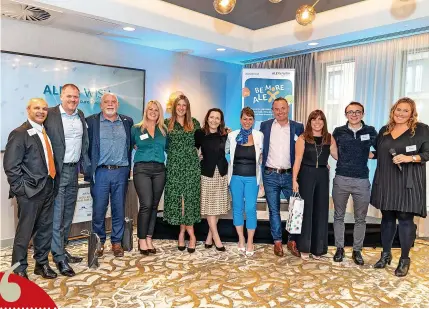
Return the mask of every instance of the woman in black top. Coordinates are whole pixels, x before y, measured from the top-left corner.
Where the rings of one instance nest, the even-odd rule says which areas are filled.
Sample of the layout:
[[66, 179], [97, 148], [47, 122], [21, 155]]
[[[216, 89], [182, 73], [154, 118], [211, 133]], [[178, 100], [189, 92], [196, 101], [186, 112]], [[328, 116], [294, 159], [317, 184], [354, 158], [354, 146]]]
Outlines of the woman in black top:
[[424, 218], [427, 214], [426, 193], [426, 173], [425, 164], [429, 159], [429, 127], [425, 124], [417, 122], [416, 102], [409, 98], [401, 98], [392, 106], [388, 124], [381, 129], [377, 137], [376, 150], [377, 164], [371, 196], [371, 204], [382, 211], [381, 233], [383, 250], [380, 260], [373, 267], [378, 268], [383, 268], [390, 263], [392, 258], [391, 251], [392, 244], [396, 230], [396, 219], [399, 223], [399, 235], [401, 246], [401, 257], [395, 273], [396, 276], [406, 276], [410, 265], [409, 253], [416, 236], [416, 231], [413, 219], [416, 215]]
[[329, 203], [329, 177], [328, 160], [331, 153], [336, 158], [336, 146], [335, 141], [327, 131], [327, 122], [324, 113], [320, 110], [316, 110], [310, 113], [304, 132], [297, 140], [295, 146], [295, 161], [293, 169], [293, 192], [299, 192], [304, 201], [304, 209], [301, 233], [297, 238], [297, 247], [300, 252], [302, 259], [308, 260], [310, 252], [315, 260], [327, 253], [328, 243], [328, 225]]
[[227, 214], [231, 207], [228, 198], [228, 179], [227, 175], [228, 169], [228, 163], [225, 157], [225, 145], [227, 137], [227, 133], [225, 128], [224, 115], [220, 109], [216, 108], [211, 108], [205, 116], [203, 128], [195, 131], [195, 145], [197, 149], [201, 149], [202, 156], [201, 167], [201, 215], [206, 215], [209, 226], [209, 232], [205, 244], [205, 248], [211, 248], [214, 242], [215, 246], [218, 251], [225, 251], [225, 247], [223, 246], [218, 233], [217, 227], [218, 215]]

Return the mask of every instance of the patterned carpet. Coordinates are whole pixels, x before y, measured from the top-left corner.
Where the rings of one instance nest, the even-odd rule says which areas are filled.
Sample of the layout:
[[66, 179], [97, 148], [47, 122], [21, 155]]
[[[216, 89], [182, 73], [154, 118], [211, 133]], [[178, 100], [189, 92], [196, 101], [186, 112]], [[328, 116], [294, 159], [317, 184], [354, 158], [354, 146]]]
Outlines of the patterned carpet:
[[[404, 278], [398, 278], [393, 275], [400, 253], [398, 249], [393, 251], [394, 259], [391, 266], [381, 270], [373, 269], [371, 265], [379, 259], [380, 249], [365, 248], [363, 253], [366, 263], [363, 267], [356, 266], [351, 259], [351, 248], [345, 249], [348, 257], [343, 263], [332, 262], [332, 255], [335, 248], [330, 248], [329, 254], [320, 260], [303, 261], [287, 253], [282, 259], [272, 254], [272, 245], [256, 245], [256, 254], [252, 257], [246, 257], [236, 251], [236, 244], [226, 244], [227, 252], [218, 252], [214, 249], [205, 249], [201, 242], [197, 247], [197, 251], [193, 254], [178, 251], [176, 241], [156, 240], [154, 243], [158, 251], [156, 255], [142, 256], [137, 251], [127, 252], [123, 258], [114, 258], [108, 247], [105, 254], [100, 260], [100, 267], [95, 270], [86, 268], [86, 261], [74, 266], [77, 276], [70, 278], [60, 276], [54, 280], [46, 280], [33, 274], [34, 261], [30, 261], [29, 273], [30, 279], [46, 290], [59, 307], [126, 307], [130, 308], [145, 307], [339, 307], [429, 307], [429, 241], [418, 240], [411, 253], [412, 266], [409, 275]], [[11, 248], [1, 251], [0, 271], [4, 271], [10, 266]], [[85, 256], [87, 251], [86, 242], [76, 242], [70, 246], [70, 251], [76, 255]]]

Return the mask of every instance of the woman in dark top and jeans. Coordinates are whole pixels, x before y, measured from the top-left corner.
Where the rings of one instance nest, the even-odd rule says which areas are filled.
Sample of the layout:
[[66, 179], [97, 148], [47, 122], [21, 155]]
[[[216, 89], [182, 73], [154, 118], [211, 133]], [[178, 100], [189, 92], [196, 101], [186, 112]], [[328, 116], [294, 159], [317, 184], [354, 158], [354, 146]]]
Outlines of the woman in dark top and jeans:
[[415, 216], [426, 217], [427, 213], [426, 192], [426, 168], [425, 164], [429, 159], [429, 126], [418, 122], [415, 102], [409, 98], [401, 98], [391, 108], [388, 124], [381, 129], [378, 135], [376, 143], [376, 151], [377, 165], [371, 195], [371, 204], [382, 211], [381, 234], [383, 250], [380, 260], [375, 264], [373, 268], [385, 268], [386, 264], [390, 264], [392, 259], [391, 250], [392, 244], [396, 231], [396, 219], [399, 224], [399, 235], [401, 246], [401, 256], [394, 275], [401, 277], [407, 275], [410, 265], [409, 253], [416, 236], [416, 230], [413, 220]]
[[335, 141], [327, 131], [327, 122], [324, 113], [320, 110], [316, 110], [310, 113], [304, 132], [297, 140], [295, 146], [295, 161], [293, 169], [293, 192], [299, 192], [304, 201], [304, 210], [301, 234], [297, 236], [297, 247], [301, 254], [302, 260], [308, 260], [311, 252], [313, 259], [318, 259], [323, 255], [327, 253], [328, 245], [328, 226], [329, 204], [329, 177], [328, 160], [331, 152], [336, 159], [336, 146]]
[[228, 167], [228, 163], [225, 157], [225, 145], [227, 137], [227, 132], [226, 132], [223, 112], [217, 108], [211, 108], [205, 116], [203, 128], [195, 131], [195, 145], [197, 149], [201, 149], [202, 156], [201, 167], [201, 215], [206, 215], [207, 221], [209, 225], [209, 232], [205, 244], [205, 248], [211, 248], [214, 242], [215, 246], [218, 251], [225, 251], [225, 247], [223, 246], [218, 233], [217, 226], [218, 216], [227, 213], [230, 209], [230, 204], [228, 198], [228, 180], [227, 175]]
[[[254, 252], [253, 238], [257, 224], [257, 216], [256, 207], [259, 184], [261, 177], [260, 169], [263, 141], [263, 133], [252, 129], [254, 122], [254, 112], [250, 107], [244, 107], [241, 112], [241, 129], [229, 133], [226, 145], [226, 153], [230, 153], [230, 162], [228, 170], [228, 177], [232, 198], [233, 220], [237, 233], [239, 237], [238, 250], [246, 254], [246, 256], [252, 256]], [[246, 225], [248, 238], [246, 247], [245, 248], [244, 225], [244, 212], [246, 215]]]
[[140, 203], [137, 226], [137, 233], [139, 240], [138, 248], [141, 254], [147, 255], [150, 253], [156, 254], [156, 250], [153, 246], [152, 241], [152, 236], [154, 231], [157, 214], [157, 208], [164, 189], [165, 181], [165, 167], [164, 163], [165, 159], [166, 134], [167, 130], [164, 124], [163, 113], [163, 109], [159, 102], [151, 100], [147, 104], [144, 113], [143, 120], [132, 128], [131, 135], [131, 140], [136, 150], [134, 158], [133, 179], [134, 184]]

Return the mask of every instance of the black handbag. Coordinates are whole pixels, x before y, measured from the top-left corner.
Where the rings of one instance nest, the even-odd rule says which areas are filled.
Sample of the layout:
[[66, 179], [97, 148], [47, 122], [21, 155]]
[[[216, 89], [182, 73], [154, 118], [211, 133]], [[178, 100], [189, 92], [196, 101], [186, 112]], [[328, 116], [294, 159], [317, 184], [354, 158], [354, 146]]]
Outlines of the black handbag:
[[124, 232], [122, 240], [122, 247], [124, 251], [128, 251], [128, 252], [133, 250], [133, 220], [127, 217], [125, 219], [124, 228]]
[[88, 254], [87, 259], [89, 268], [98, 268], [99, 266], [97, 250], [98, 252], [101, 248], [101, 242], [99, 237], [98, 234], [92, 232], [91, 234], [88, 230], [84, 230], [80, 232], [82, 233], [80, 234], [87, 236], [88, 238]]

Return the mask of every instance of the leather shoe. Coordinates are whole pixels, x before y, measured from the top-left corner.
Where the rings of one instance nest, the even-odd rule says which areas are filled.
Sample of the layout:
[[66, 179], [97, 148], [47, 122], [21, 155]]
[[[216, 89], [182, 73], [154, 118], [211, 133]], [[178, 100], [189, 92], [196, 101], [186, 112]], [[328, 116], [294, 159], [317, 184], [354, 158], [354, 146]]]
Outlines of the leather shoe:
[[81, 257], [76, 256], [72, 256], [66, 249], [65, 251], [65, 255], [67, 259], [68, 262], [71, 263], [78, 263], [82, 262], [83, 258]]
[[284, 250], [283, 252], [282, 242], [280, 241], [275, 241], [274, 244], [274, 253], [275, 255], [280, 257], [284, 256]]
[[60, 273], [65, 276], [70, 277], [76, 276], [74, 271], [68, 263], [67, 260], [64, 260], [57, 263], [57, 267]]
[[335, 254], [333, 258], [334, 261], [337, 262], [342, 262], [344, 258], [345, 255], [344, 248], [337, 247]]
[[39, 275], [46, 279], [53, 279], [57, 277], [57, 273], [53, 270], [52, 269], [48, 263], [44, 264], [40, 264], [36, 263], [34, 271], [34, 274]]
[[98, 257], [102, 257], [104, 253], [104, 244], [101, 244], [99, 251], [98, 249], [96, 253], [98, 256]]
[[296, 242], [292, 240], [287, 242], [287, 247], [288, 249], [292, 254], [293, 255], [297, 257], [300, 257], [300, 253], [297, 248], [296, 246]]
[[24, 278], [28, 280], [29, 280], [28, 276], [26, 271], [24, 271], [15, 273], [14, 274]]
[[120, 243], [114, 243], [116, 244], [112, 244], [112, 250], [115, 257], [122, 257], [124, 256], [124, 252], [123, 248], [122, 248]]
[[392, 256], [391, 252], [383, 252], [382, 251], [380, 260], [375, 263], [374, 268], [385, 268], [387, 263], [389, 265], [391, 264]]
[[359, 251], [353, 250], [352, 254], [352, 258], [355, 264], [360, 265], [364, 265], [364, 260], [361, 254], [361, 251]]
[[408, 272], [410, 265], [410, 258], [400, 258], [399, 263], [395, 271], [395, 276], [402, 277], [406, 276]]

